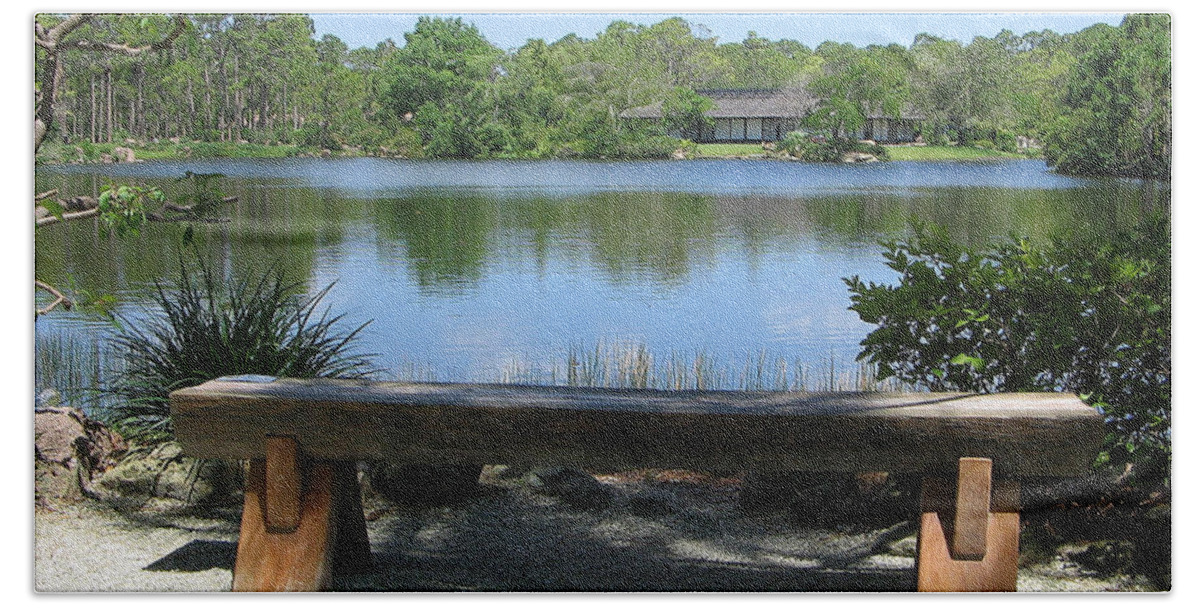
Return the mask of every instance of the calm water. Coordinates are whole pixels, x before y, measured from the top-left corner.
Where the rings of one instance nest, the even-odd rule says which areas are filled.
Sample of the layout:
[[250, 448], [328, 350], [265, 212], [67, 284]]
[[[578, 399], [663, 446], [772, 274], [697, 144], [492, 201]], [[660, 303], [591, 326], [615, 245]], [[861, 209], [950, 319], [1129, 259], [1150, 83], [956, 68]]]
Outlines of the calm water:
[[[904, 235], [911, 217], [942, 224], [961, 242], [980, 245], [1013, 232], [1043, 239], [1077, 230], [1107, 233], [1131, 222], [1150, 199], [1166, 200], [1170, 192], [1149, 192], [1137, 181], [1070, 178], [1049, 173], [1040, 161], [973, 163], [886, 163], [854, 166], [816, 165], [768, 161], [624, 162], [427, 162], [368, 159], [334, 160], [161, 162], [107, 166], [38, 167], [37, 190], [59, 187], [64, 195], [94, 194], [109, 181], [148, 183], [176, 193], [184, 171], [224, 173], [223, 190], [240, 198], [216, 213], [230, 222], [194, 225], [202, 254], [230, 275], [277, 264], [315, 290], [336, 281], [326, 303], [353, 323], [371, 320], [363, 350], [379, 353], [378, 364], [398, 376], [413, 366], [446, 381], [495, 380], [514, 367], [548, 370], [572, 348], [591, 350], [598, 344], [643, 344], [659, 356], [703, 354], [734, 366], [761, 352], [810, 365], [850, 367], [869, 328], [851, 312], [843, 278], [854, 274], [879, 282], [894, 282], [894, 274], [883, 265], [878, 240]], [[124, 241], [98, 236], [90, 221], [39, 229], [36, 239], [37, 276], [53, 283], [119, 297], [122, 313], [136, 317], [154, 280], [172, 280], [178, 268], [181, 225], [152, 224], [140, 237]], [[111, 327], [105, 321], [69, 312], [57, 312], [37, 322], [38, 339], [102, 340]]]

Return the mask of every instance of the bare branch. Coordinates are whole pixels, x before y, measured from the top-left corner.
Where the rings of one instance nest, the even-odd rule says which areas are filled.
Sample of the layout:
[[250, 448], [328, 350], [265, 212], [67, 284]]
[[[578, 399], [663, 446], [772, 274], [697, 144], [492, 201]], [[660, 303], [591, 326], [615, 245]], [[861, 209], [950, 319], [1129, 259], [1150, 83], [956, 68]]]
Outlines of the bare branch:
[[42, 193], [36, 194], [34, 198], [35, 202], [49, 198], [58, 194], [59, 190], [56, 188]]
[[99, 213], [97, 208], [87, 210], [78, 212], [62, 214], [61, 218], [53, 215], [39, 218], [36, 221], [36, 226], [41, 226], [58, 222], [84, 218], [93, 216]]
[[114, 53], [130, 56], [136, 56], [146, 52], [160, 50], [170, 47], [174, 40], [186, 30], [187, 20], [181, 15], [175, 15], [174, 20], [174, 27], [163, 39], [152, 44], [138, 47], [115, 43], [108, 43], [84, 40], [74, 41], [68, 44], [59, 43], [59, 50], [71, 50], [75, 49]]
[[71, 309], [74, 303], [62, 293], [52, 286], [39, 280], [35, 280], [35, 287], [43, 290], [49, 293], [56, 298], [53, 302], [43, 308], [36, 310], [35, 318], [39, 315], [43, 315], [48, 313], [61, 304], [67, 310]]
[[52, 42], [57, 42], [64, 36], [91, 20], [94, 15], [90, 14], [82, 13], [69, 16], [61, 22], [46, 32], [45, 38]]

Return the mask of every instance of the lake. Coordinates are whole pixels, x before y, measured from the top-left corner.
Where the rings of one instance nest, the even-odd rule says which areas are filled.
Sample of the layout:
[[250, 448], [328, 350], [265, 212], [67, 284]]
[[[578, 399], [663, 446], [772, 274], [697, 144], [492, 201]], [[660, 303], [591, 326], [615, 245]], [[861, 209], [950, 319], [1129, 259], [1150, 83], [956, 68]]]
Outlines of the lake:
[[[1133, 180], [1071, 178], [1049, 172], [1040, 160], [832, 165], [746, 160], [609, 162], [569, 161], [418, 161], [362, 159], [227, 160], [37, 167], [36, 190], [59, 188], [63, 195], [96, 194], [107, 182], [152, 184], [178, 194], [184, 171], [223, 173], [222, 191], [239, 199], [214, 212], [228, 222], [193, 224], [196, 249], [227, 277], [277, 266], [315, 290], [336, 282], [324, 302], [353, 325], [370, 320], [362, 346], [393, 379], [563, 382], [565, 362], [573, 354], [617, 358], [643, 346], [660, 361], [704, 362], [718, 372], [720, 387], [744, 387], [753, 367], [787, 368], [778, 384], [820, 388], [857, 374], [858, 343], [872, 329], [851, 312], [844, 276], [893, 283], [896, 275], [882, 263], [880, 240], [905, 236], [912, 218], [943, 225], [962, 244], [982, 245], [1013, 233], [1043, 240], [1081, 230], [1106, 234], [1133, 222], [1149, 200], [1164, 206], [1170, 195]], [[91, 220], [39, 228], [36, 235], [36, 275], [51, 284], [118, 297], [118, 313], [136, 320], [155, 281], [171, 281], [178, 273], [183, 225], [157, 223], [125, 241], [100, 235]], [[74, 349], [97, 353], [113, 325], [95, 315], [57, 310], [35, 324], [39, 349]]]

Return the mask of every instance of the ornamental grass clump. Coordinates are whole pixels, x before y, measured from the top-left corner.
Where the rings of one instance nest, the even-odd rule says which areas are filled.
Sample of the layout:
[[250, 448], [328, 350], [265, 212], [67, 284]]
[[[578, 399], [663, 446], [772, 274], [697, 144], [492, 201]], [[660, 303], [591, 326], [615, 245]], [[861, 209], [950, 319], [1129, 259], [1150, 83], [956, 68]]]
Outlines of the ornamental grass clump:
[[124, 368], [105, 389], [119, 399], [109, 410], [109, 421], [128, 437], [150, 443], [172, 439], [173, 431], [169, 415], [168, 395], [172, 391], [226, 375], [253, 374], [298, 378], [364, 378], [376, 373], [369, 356], [353, 351], [354, 341], [369, 322], [348, 331], [341, 330], [343, 315], [331, 316], [328, 309], [317, 311], [332, 284], [310, 296], [303, 296], [303, 284], [286, 281], [278, 268], [257, 277], [246, 277], [229, 284], [221, 280], [203, 263], [197, 276], [182, 263], [179, 281], [171, 289], [157, 282], [152, 306], [144, 319], [122, 319], [123, 330], [111, 341], [124, 359]]

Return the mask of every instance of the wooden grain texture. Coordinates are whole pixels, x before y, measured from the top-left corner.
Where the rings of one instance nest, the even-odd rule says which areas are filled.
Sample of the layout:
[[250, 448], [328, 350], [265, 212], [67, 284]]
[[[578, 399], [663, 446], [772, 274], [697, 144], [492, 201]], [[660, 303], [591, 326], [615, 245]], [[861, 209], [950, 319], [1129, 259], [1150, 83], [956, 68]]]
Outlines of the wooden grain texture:
[[301, 494], [303, 481], [301, 476], [299, 447], [294, 437], [270, 436], [266, 439], [265, 477], [265, 525], [270, 532], [292, 532], [299, 526], [301, 510]]
[[328, 587], [331, 577], [336, 539], [335, 506], [336, 501], [334, 468], [328, 463], [315, 463], [307, 472], [307, 484], [302, 496], [299, 526], [293, 532], [272, 532], [266, 527], [265, 505], [266, 465], [264, 460], [252, 460], [246, 482], [244, 505], [233, 579], [233, 591], [318, 591]]
[[953, 516], [953, 503], [956, 496], [953, 482], [946, 478], [925, 478], [922, 489], [921, 506], [922, 513], [918, 536], [917, 577], [919, 591], [948, 592], [1016, 591], [1020, 525], [1018, 509], [1020, 492], [1018, 482], [1000, 481], [993, 483], [992, 504], [988, 518], [986, 537], [987, 550], [982, 560], [956, 560], [952, 556], [945, 525]]
[[951, 556], [957, 560], [982, 560], [987, 550], [987, 533], [991, 498], [992, 460], [984, 458], [960, 458], [955, 507]]
[[909, 393], [794, 393], [714, 391], [673, 391], [455, 384], [385, 383], [328, 380], [249, 382], [218, 380], [171, 394], [172, 418], [177, 436], [190, 456], [230, 458], [262, 458], [267, 434], [293, 435], [314, 458], [333, 460], [385, 459], [402, 462], [477, 462], [515, 464], [558, 464], [604, 469], [643, 467], [717, 469], [931, 472], [954, 475], [960, 456], [992, 457], [997, 474], [1005, 476], [1070, 476], [1087, 471], [1105, 434], [1101, 417], [1073, 395], [1051, 393], [984, 395]]

